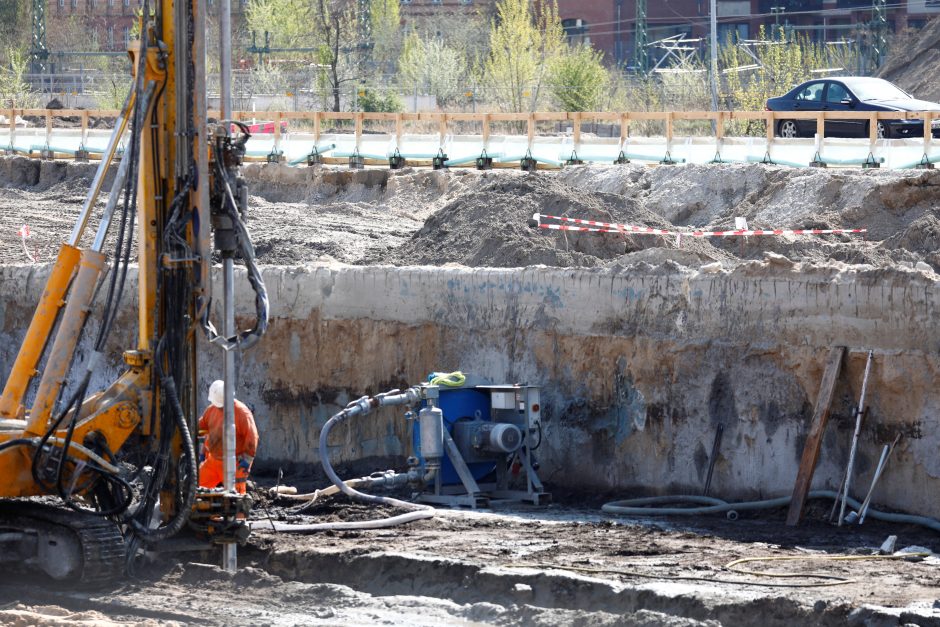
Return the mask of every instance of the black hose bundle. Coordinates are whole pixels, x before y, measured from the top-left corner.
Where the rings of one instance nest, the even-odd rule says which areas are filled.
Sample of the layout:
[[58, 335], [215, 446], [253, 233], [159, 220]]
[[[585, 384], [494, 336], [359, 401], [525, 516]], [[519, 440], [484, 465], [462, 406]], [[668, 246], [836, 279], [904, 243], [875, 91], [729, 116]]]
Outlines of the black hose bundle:
[[[255, 294], [255, 304], [256, 314], [255, 325], [250, 329], [238, 332], [232, 337], [221, 337], [209, 319], [210, 306], [206, 306], [203, 311], [202, 325], [208, 340], [212, 343], [220, 346], [225, 350], [247, 350], [256, 344], [267, 330], [269, 321], [269, 301], [262, 275], [257, 265], [254, 247], [239, 210], [232, 188], [232, 184], [221, 158], [225, 151], [225, 136], [216, 139], [215, 156], [215, 171], [223, 196], [222, 207], [234, 226], [238, 253], [246, 265], [248, 282]], [[243, 150], [244, 144], [250, 136], [245, 125], [239, 122], [234, 122], [242, 129], [244, 136], [232, 143]]]

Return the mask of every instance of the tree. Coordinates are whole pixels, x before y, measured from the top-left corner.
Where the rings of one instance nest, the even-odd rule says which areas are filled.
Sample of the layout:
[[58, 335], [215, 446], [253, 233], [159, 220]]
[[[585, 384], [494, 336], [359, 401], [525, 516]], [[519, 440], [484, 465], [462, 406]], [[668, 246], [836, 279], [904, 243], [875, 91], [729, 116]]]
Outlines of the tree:
[[461, 91], [461, 84], [466, 75], [467, 65], [461, 52], [436, 38], [424, 40], [413, 30], [405, 40], [399, 61], [400, 73], [404, 85], [436, 96], [440, 101], [445, 102], [455, 97]]
[[28, 108], [34, 106], [36, 102], [36, 98], [25, 78], [29, 62], [26, 54], [13, 48], [7, 48], [6, 53], [9, 66], [0, 69], [0, 108]]
[[[727, 108], [747, 110], [762, 110], [768, 98], [781, 95], [799, 83], [819, 76], [813, 71], [832, 67], [853, 68], [855, 64], [854, 52], [841, 47], [821, 45], [813, 42], [805, 35], [799, 34], [791, 37], [790, 41], [752, 47], [753, 57], [745, 53], [740, 46], [729, 40], [721, 49], [720, 64], [724, 68], [725, 98]], [[748, 121], [744, 132], [758, 132], [763, 125], [761, 121]], [[768, 38], [762, 27], [757, 36], [761, 40]]]
[[0, 41], [4, 42], [4, 46], [0, 51], [0, 67], [8, 68], [12, 57], [11, 52], [26, 50], [30, 44], [31, 24], [30, 3], [26, 2], [6, 1], [0, 1]]
[[357, 65], [352, 57], [361, 50], [361, 43], [357, 36], [357, 19], [355, 3], [347, 0], [315, 0], [313, 11], [313, 24], [322, 39], [317, 54], [318, 61], [323, 67], [320, 77], [321, 83], [328, 88], [332, 97], [332, 111], [341, 111], [341, 89], [344, 84], [356, 81]]
[[547, 83], [554, 101], [562, 111], [592, 111], [598, 109], [608, 83], [608, 74], [601, 62], [602, 53], [582, 44], [574, 47], [552, 60], [549, 69]]
[[490, 51], [483, 64], [482, 77], [485, 86], [502, 108], [517, 112], [534, 109], [538, 106], [548, 65], [564, 49], [565, 42], [556, 6], [552, 0], [539, 4], [536, 11], [530, 0], [497, 0], [497, 17], [492, 23], [490, 33]]
[[319, 42], [312, 27], [314, 7], [309, 0], [250, 0], [246, 13], [246, 20], [249, 30], [255, 32], [259, 38], [259, 43], [264, 41], [264, 34], [266, 31], [278, 47], [310, 47]]
[[390, 92], [382, 93], [376, 90], [367, 88], [363, 90], [359, 98], [359, 106], [363, 112], [399, 112], [403, 110], [403, 104], [398, 95]]
[[400, 23], [399, 0], [370, 0], [370, 15], [372, 39], [374, 43], [373, 56], [380, 64], [389, 66], [397, 55], [398, 46], [400, 41]]

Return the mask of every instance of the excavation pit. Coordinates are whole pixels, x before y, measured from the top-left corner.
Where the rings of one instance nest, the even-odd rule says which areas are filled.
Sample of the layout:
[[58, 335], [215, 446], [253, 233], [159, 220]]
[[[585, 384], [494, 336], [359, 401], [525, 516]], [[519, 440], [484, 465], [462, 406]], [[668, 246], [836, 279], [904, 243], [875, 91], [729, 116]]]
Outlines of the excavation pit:
[[[668, 579], [673, 576], [731, 577], [721, 567], [738, 556], [842, 554], [877, 548], [888, 534], [900, 535], [899, 546], [936, 547], [935, 532], [868, 521], [863, 527], [835, 528], [824, 522], [831, 502], [815, 503], [797, 530], [783, 526], [784, 509], [738, 520], [622, 520], [602, 515], [600, 492], [616, 499], [641, 494], [701, 494], [718, 424], [724, 431], [709, 493], [737, 502], [791, 493], [830, 346], [847, 347], [813, 486], [836, 490], [847, 461], [856, 403], [868, 350], [874, 351], [868, 412], [860, 444], [855, 485], [867, 489], [883, 446], [901, 434], [900, 444], [874, 495], [874, 507], [938, 518], [938, 336], [938, 173], [930, 171], [794, 170], [768, 166], [572, 167], [553, 173], [297, 168], [265, 164], [245, 168], [252, 191], [250, 222], [271, 296], [273, 322], [263, 344], [239, 357], [239, 397], [254, 408], [262, 436], [257, 478], [267, 488], [280, 467], [312, 481], [319, 464], [316, 439], [325, 420], [354, 398], [420, 382], [432, 371], [463, 370], [496, 380], [541, 384], [544, 428], [540, 474], [555, 493], [580, 495], [552, 506], [486, 513], [450, 513], [395, 530], [303, 536], [257, 532], [242, 561], [260, 569], [231, 579], [207, 567], [183, 566], [127, 593], [77, 598], [5, 586], [3, 596], [35, 608], [43, 604], [143, 619], [190, 621], [226, 610], [245, 624], [304, 622], [282, 606], [296, 603], [309, 623], [368, 622], [402, 612], [400, 622], [617, 623], [694, 625], [698, 622], [792, 624], [930, 624], [937, 619], [935, 557], [919, 563], [877, 561], [809, 567], [863, 582], [830, 587], [777, 588]], [[47, 262], [70, 228], [93, 168], [12, 158], [0, 164], [0, 250], [4, 252], [0, 372], [8, 372], [48, 272]], [[330, 447], [333, 460], [364, 472], [402, 466], [410, 450], [408, 426], [399, 412], [384, 410], [338, 429]], [[752, 228], [866, 228], [867, 234], [712, 240], [653, 235], [545, 232], [527, 224], [533, 213], [664, 228], [727, 230], [742, 216]], [[110, 362], [96, 373], [91, 387], [100, 389], [121, 371], [119, 356], [136, 335], [136, 290], [130, 289], [109, 350]], [[199, 368], [206, 383], [220, 374], [218, 358], [204, 345]], [[242, 274], [239, 309], [249, 322], [252, 305]], [[646, 568], [643, 578], [569, 568], [622, 570]], [[274, 601], [239, 599], [256, 584]], [[321, 519], [342, 518], [342, 509], [318, 512]], [[158, 591], [173, 600], [173, 607], [154, 601]], [[281, 516], [285, 505], [275, 502], [270, 515]]]

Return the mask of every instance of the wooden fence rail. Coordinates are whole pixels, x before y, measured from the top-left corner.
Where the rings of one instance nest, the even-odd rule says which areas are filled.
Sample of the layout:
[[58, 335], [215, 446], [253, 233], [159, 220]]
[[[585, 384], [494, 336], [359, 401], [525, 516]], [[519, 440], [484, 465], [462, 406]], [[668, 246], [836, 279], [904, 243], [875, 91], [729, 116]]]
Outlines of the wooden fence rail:
[[[877, 141], [877, 122], [881, 120], [922, 120], [925, 146], [932, 138], [932, 121], [940, 118], [940, 112], [916, 111], [881, 112], [843, 111], [801, 111], [797, 112], [745, 111], [595, 112], [470, 113], [425, 112], [407, 113], [303, 111], [299, 112], [263, 112], [237, 111], [232, 116], [237, 120], [256, 118], [274, 121], [275, 146], [279, 145], [282, 132], [281, 122], [287, 120], [302, 120], [312, 123], [314, 140], [319, 141], [324, 120], [350, 121], [354, 124], [355, 145], [359, 146], [366, 121], [394, 122], [396, 139], [400, 141], [408, 122], [436, 123], [441, 144], [447, 136], [451, 122], [477, 122], [481, 124], [484, 144], [488, 142], [493, 123], [504, 122], [525, 123], [530, 147], [537, 134], [537, 122], [572, 122], [572, 136], [575, 146], [580, 144], [582, 123], [605, 122], [619, 124], [621, 142], [626, 140], [630, 123], [634, 121], [660, 121], [664, 123], [667, 145], [671, 145], [675, 134], [675, 122], [680, 121], [713, 121], [714, 137], [718, 140], [725, 138], [725, 127], [727, 123], [746, 120], [763, 120], [766, 124], [766, 138], [769, 146], [774, 140], [777, 120], [816, 120], [816, 133], [823, 137], [826, 120], [867, 120], [870, 143]], [[91, 109], [0, 109], [7, 117], [12, 138], [16, 131], [16, 116], [41, 117], [45, 119], [46, 141], [50, 141], [56, 118], [79, 117], [81, 122], [82, 142], [86, 141], [90, 118], [116, 118], [119, 110]], [[219, 111], [209, 111], [209, 117], [219, 117]]]

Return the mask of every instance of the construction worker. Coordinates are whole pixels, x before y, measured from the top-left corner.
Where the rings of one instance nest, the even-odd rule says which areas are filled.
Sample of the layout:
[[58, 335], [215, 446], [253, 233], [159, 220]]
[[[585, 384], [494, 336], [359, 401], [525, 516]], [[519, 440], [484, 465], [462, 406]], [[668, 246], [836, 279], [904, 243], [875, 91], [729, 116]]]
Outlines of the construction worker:
[[[208, 397], [209, 405], [199, 419], [198, 428], [200, 436], [206, 438], [202, 453], [204, 457], [199, 469], [199, 483], [202, 488], [215, 488], [224, 481], [223, 462], [224, 381], [216, 380], [209, 386]], [[234, 403], [236, 442], [236, 463], [235, 488], [240, 493], [246, 493], [247, 481], [256, 451], [259, 437], [252, 413], [246, 405], [236, 399]]]

